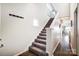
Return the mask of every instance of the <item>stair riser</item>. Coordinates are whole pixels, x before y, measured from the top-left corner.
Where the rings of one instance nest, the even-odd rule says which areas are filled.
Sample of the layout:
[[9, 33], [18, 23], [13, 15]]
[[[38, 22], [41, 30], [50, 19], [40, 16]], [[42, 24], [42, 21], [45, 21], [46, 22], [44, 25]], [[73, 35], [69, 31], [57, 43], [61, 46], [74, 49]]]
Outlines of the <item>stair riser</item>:
[[46, 31], [46, 29], [42, 29], [42, 31]]
[[46, 40], [46, 38], [40, 37], [38, 36], [37, 38]]
[[39, 33], [41, 34], [38, 35], [42, 36], [46, 36], [46, 34]]
[[46, 31], [41, 31], [41, 33], [46, 33]]
[[39, 48], [45, 51], [46, 51], [46, 47], [45, 47], [32, 43], [32, 46]]
[[40, 41], [36, 39], [35, 42], [42, 43], [42, 44], [46, 44], [46, 42], [42, 41]]

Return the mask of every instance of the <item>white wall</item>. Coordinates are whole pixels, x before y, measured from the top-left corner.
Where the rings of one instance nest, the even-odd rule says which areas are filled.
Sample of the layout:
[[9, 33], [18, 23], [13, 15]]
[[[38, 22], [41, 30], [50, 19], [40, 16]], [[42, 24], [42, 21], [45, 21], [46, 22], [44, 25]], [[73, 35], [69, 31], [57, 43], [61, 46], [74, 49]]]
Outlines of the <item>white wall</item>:
[[[47, 43], [46, 48], [47, 46], [46, 51], [50, 54], [48, 55], [52, 55], [53, 54], [55, 50], [57, 45], [58, 45], [59, 41], [59, 38], [57, 37], [60, 37], [60, 34], [56, 32], [59, 30], [57, 28], [59, 24], [59, 19], [57, 19], [59, 15], [59, 13], [56, 14], [58, 15], [56, 15], [54, 20], [51, 25], [49, 29], [48, 27], [46, 30], [47, 37], [46, 41]], [[56, 31], [56, 29], [57, 29], [57, 30]]]
[[69, 3], [53, 3], [53, 5], [55, 9], [59, 14], [59, 17], [69, 16], [69, 11], [70, 13], [69, 8]]
[[53, 55], [54, 51], [55, 53], [55, 49], [56, 49], [58, 44], [59, 44], [61, 36], [60, 29], [58, 31], [58, 27], [54, 28], [47, 28], [46, 32], [47, 30], [46, 34], [47, 32], [47, 40], [46, 41], [47, 43], [46, 48], [47, 46], [46, 50], [49, 54], [50, 56]]
[[[54, 51], [55, 51], [55, 49], [59, 42], [60, 41], [60, 37], [62, 36], [60, 35], [61, 33], [60, 33], [60, 29], [57, 28], [57, 27], [59, 27], [60, 21], [59, 17], [65, 17], [65, 16], [69, 16], [69, 13], [70, 11], [69, 11], [69, 4], [68, 3], [61, 3], [61, 4], [60, 3], [54, 3], [53, 5], [54, 5], [54, 7], [57, 12], [57, 14], [56, 14], [55, 18], [51, 25], [50, 28], [53, 28], [50, 30], [51, 32], [50, 33], [51, 40], [50, 40], [51, 42], [47, 41], [48, 45], [47, 45], [47, 52], [49, 52], [50, 55], [53, 54]], [[66, 20], [66, 19], [63, 19], [63, 20]], [[55, 30], [54, 28], [56, 28]], [[56, 30], [56, 29], [58, 29]], [[68, 19], [68, 18], [67, 19]], [[49, 37], [48, 37], [49, 38]]]
[[[66, 16], [70, 16], [70, 4], [68, 3], [53, 3], [53, 5], [57, 12], [57, 14], [53, 22], [50, 27], [53, 28], [53, 26], [58, 26], [61, 19], [59, 19]], [[67, 19], [68, 21], [69, 17], [67, 17], [64, 19], [62, 20], [66, 20]]]
[[[0, 49], [0, 55], [14, 55], [19, 52], [23, 51], [24, 49], [28, 50], [28, 48], [32, 43], [39, 33], [44, 26], [47, 22], [49, 19], [49, 17], [47, 15], [47, 9], [46, 4], [2, 4], [1, 11], [2, 9], [1, 14], [2, 19], [1, 17], [2, 28], [2, 32], [0, 33], [2, 33], [2, 37], [4, 45], [4, 47]], [[34, 18], [38, 19], [39, 23], [40, 26], [38, 27], [33, 27], [33, 19], [36, 19]], [[14, 17], [9, 16], [9, 13], [16, 14], [14, 15], [19, 15], [24, 17], [24, 19], [21, 19]]]

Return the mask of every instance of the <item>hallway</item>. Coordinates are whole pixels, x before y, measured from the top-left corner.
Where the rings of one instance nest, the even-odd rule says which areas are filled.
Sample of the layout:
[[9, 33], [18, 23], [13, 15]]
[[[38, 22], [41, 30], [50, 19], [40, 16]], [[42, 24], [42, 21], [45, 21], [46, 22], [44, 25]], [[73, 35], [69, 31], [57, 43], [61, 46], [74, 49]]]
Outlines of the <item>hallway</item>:
[[60, 42], [54, 53], [52, 54], [55, 56], [77, 56], [77, 54], [74, 54], [71, 49], [71, 47], [68, 52], [68, 50], [66, 51], [62, 48]]

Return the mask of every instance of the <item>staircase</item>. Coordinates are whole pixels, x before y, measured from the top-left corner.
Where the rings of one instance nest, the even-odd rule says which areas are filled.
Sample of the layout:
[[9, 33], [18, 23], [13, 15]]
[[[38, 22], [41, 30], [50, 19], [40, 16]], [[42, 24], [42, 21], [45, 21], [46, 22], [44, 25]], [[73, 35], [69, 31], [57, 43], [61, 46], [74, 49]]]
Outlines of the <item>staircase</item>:
[[50, 18], [46, 25], [45, 26], [39, 34], [35, 40], [29, 48], [29, 51], [36, 55], [41, 56], [48, 56], [48, 53], [46, 53], [46, 29], [48, 26], [49, 28], [51, 24], [54, 19], [55, 18]]

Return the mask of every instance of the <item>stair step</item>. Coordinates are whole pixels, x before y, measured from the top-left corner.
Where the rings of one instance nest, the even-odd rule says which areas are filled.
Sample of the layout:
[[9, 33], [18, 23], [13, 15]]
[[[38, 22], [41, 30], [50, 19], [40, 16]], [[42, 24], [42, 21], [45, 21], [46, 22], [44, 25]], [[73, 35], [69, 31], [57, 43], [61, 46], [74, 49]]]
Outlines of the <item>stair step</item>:
[[35, 39], [35, 42], [46, 44], [46, 40], [39, 39]]
[[42, 31], [46, 31], [45, 27], [43, 30], [42, 28]]
[[38, 35], [45, 36], [46, 36], [46, 33], [41, 33]]
[[30, 51], [39, 56], [49, 56], [47, 55], [49, 54], [44, 51], [36, 47], [32, 46], [29, 47], [29, 51]]
[[46, 36], [37, 36], [37, 38], [46, 40]]
[[41, 31], [41, 33], [46, 33], [46, 31]]
[[46, 45], [45, 44], [37, 43], [38, 42], [34, 42], [33, 41], [32, 46], [34, 46], [45, 51], [46, 51]]

